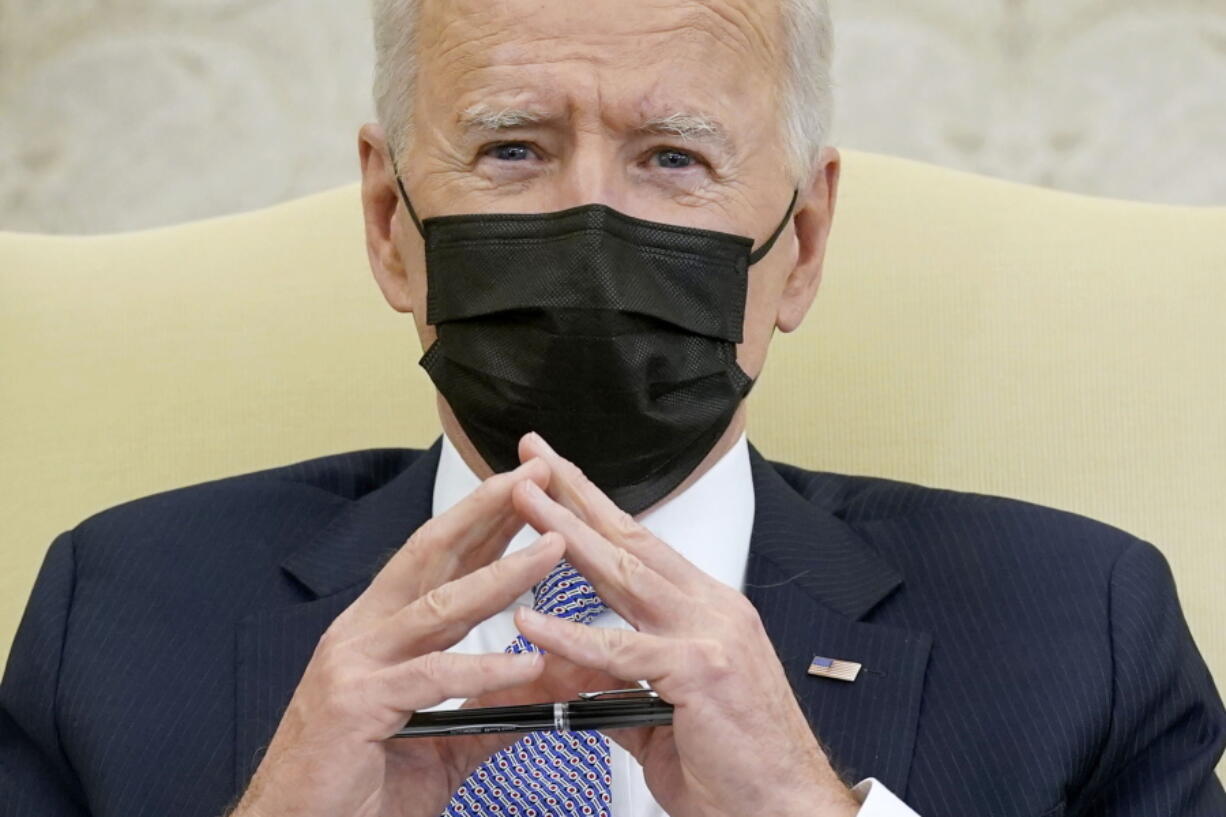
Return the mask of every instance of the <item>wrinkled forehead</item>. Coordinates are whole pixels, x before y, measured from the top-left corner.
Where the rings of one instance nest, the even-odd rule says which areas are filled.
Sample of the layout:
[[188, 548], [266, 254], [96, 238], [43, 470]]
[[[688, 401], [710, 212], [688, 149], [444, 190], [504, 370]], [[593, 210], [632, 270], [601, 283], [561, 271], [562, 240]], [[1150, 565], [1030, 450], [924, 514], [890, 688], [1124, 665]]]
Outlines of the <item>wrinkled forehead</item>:
[[763, 103], [773, 105], [782, 58], [781, 27], [775, 0], [424, 0], [419, 20], [418, 91], [430, 97], [428, 109], [451, 108], [454, 114], [477, 105], [508, 106], [558, 115], [574, 114], [583, 109], [607, 117], [639, 120], [669, 115], [673, 110], [702, 110], [742, 119]]

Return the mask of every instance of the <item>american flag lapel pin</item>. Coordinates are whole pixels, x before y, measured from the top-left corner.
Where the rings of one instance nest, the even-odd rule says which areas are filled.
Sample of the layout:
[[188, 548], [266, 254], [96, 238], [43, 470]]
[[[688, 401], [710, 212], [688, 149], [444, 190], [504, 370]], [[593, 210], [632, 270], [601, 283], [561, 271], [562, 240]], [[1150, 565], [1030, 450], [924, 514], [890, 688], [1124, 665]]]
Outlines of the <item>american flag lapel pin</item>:
[[849, 682], [855, 682], [862, 668], [860, 663], [829, 658], [815, 655], [806, 672], [811, 675]]

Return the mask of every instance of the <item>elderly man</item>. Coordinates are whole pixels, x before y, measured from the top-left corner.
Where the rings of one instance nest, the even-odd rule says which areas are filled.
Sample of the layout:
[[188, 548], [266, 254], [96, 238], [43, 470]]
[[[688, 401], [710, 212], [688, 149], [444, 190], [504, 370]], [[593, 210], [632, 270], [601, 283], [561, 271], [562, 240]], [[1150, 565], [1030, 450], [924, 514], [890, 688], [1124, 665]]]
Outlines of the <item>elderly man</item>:
[[[1226, 798], [1212, 771], [1226, 741], [1226, 714], [1185, 626], [1166, 564], [1154, 547], [1098, 522], [1014, 501], [793, 468], [764, 461], [745, 441], [745, 396], [762, 369], [772, 333], [798, 327], [817, 292], [838, 183], [839, 155], [828, 145], [830, 31], [822, 0], [451, 0], [378, 0], [375, 12], [379, 125], [364, 126], [359, 137], [369, 263], [389, 305], [412, 316], [435, 384], [444, 438], [429, 451], [377, 450], [338, 455], [160, 494], [95, 515], [53, 542], [12, 654], [0, 698], [0, 810], [5, 815], [312, 817], [829, 815], [1226, 815]], [[674, 706], [672, 724], [620, 729], [392, 740], [415, 711], [561, 700], [644, 681]]]

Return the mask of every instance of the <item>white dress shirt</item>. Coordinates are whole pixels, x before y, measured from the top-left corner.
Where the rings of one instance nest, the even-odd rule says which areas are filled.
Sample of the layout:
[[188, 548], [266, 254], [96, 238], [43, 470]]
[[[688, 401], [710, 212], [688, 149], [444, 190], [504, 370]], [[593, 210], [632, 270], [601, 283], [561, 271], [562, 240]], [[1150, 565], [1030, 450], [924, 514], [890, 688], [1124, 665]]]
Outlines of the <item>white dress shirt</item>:
[[[753, 521], [755, 504], [747, 441], [744, 436], [704, 474], [679, 495], [640, 518], [642, 525], [709, 575], [742, 592]], [[610, 740], [613, 817], [668, 817], [651, 795], [638, 762], [615, 742]], [[480, 481], [444, 434], [433, 494], [432, 515], [441, 515], [474, 490]], [[479, 625], [449, 650], [462, 653], [503, 652], [518, 632], [513, 619], [516, 606], [532, 606], [533, 596], [528, 591], [504, 610]], [[853, 787], [853, 793], [862, 803], [860, 817], [916, 817], [915, 813], [872, 777]], [[509, 543], [506, 555], [531, 545], [539, 534], [526, 525]], [[590, 626], [630, 627], [618, 613], [608, 610], [593, 619]], [[431, 709], [457, 709], [464, 701], [452, 698]]]

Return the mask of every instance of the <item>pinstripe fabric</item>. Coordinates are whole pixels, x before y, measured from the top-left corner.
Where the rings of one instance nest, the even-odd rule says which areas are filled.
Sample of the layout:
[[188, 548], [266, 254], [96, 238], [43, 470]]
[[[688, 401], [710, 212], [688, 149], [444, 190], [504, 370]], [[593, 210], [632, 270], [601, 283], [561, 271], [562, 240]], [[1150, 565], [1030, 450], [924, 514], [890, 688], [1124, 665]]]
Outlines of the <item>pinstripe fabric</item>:
[[[837, 767], [850, 780], [874, 775], [926, 817], [949, 815], [1176, 815], [1226, 816], [1226, 797], [1211, 772], [1226, 740], [1223, 705], [1185, 626], [1167, 564], [1152, 546], [1116, 529], [1078, 516], [1004, 499], [769, 464], [752, 453], [757, 506], [745, 590], [760, 613], [798, 699]], [[219, 817], [255, 768], [321, 632], [360, 592], [379, 565], [429, 513], [437, 446], [425, 453], [394, 449], [352, 452], [155, 495], [99, 513], [57, 538], [48, 553], [0, 685], [0, 814], [4, 817]], [[851, 684], [805, 675], [814, 654], [861, 662], [864, 672]]]

